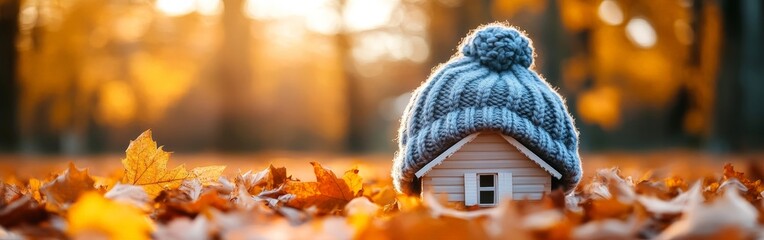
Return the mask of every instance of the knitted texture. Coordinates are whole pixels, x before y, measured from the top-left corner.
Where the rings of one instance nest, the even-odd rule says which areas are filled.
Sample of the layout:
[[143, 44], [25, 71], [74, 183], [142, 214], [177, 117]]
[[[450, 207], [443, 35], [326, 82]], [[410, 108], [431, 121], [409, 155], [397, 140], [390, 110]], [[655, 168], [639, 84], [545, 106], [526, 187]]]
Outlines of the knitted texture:
[[420, 179], [416, 178], [415, 173], [458, 141], [474, 133], [485, 131], [495, 131], [513, 137], [562, 174], [562, 179], [552, 178], [552, 188], [560, 187], [569, 193], [581, 179], [582, 172], [578, 149], [578, 133], [562, 99], [540, 76], [530, 69], [533, 59], [533, 51], [530, 40], [516, 29], [502, 24], [494, 23], [475, 30], [462, 41], [460, 53], [456, 55], [448, 62], [438, 67], [432, 74], [413, 94], [403, 114], [398, 134], [398, 150], [393, 163], [392, 176], [397, 190], [409, 194], [420, 193]]

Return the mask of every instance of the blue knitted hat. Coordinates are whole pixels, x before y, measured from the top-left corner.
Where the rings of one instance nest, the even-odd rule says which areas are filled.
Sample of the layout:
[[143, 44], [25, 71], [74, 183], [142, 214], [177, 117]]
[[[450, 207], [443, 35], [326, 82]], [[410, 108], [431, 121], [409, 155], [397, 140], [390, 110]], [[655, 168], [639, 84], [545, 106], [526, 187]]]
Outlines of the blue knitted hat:
[[420, 180], [414, 174], [458, 141], [474, 133], [485, 131], [494, 131], [513, 137], [563, 175], [561, 179], [552, 178], [552, 188], [562, 187], [568, 193], [580, 182], [582, 172], [578, 149], [578, 133], [562, 99], [550, 85], [530, 68], [533, 61], [533, 51], [530, 40], [516, 29], [499, 23], [494, 23], [475, 30], [462, 41], [460, 53], [451, 58], [446, 64], [441, 64], [423, 84], [415, 91], [402, 116], [398, 139], [399, 147], [393, 163], [392, 176], [396, 190], [409, 194], [420, 193]]

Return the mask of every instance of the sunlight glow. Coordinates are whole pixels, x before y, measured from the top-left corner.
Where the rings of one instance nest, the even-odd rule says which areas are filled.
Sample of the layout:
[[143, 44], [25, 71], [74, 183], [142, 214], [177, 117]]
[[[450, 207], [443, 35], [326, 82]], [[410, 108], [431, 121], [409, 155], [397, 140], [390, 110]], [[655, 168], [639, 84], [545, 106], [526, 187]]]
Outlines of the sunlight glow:
[[196, 3], [196, 10], [199, 14], [204, 15], [217, 15], [222, 13], [223, 7], [221, 0], [197, 0]]
[[429, 51], [427, 43], [423, 37], [415, 36], [408, 36], [400, 34], [380, 32], [373, 32], [359, 35], [355, 40], [352, 55], [355, 60], [361, 63], [372, 63], [381, 59], [388, 58], [394, 60], [402, 60], [406, 59], [415, 62], [422, 62], [426, 60], [429, 55]]
[[245, 4], [244, 11], [245, 15], [252, 19], [261, 20], [293, 19], [302, 21], [306, 28], [311, 31], [323, 34], [337, 34], [341, 29], [341, 18], [336, 6], [337, 2], [334, 0], [281, 0], [277, 1], [265, 0], [248, 0]]
[[631, 19], [628, 23], [626, 27], [626, 34], [629, 40], [630, 40], [636, 45], [642, 48], [649, 48], [655, 45], [657, 41], [657, 34], [655, 30], [652, 26], [646, 19], [640, 17], [636, 17]]
[[155, 8], [164, 14], [170, 16], [180, 16], [188, 14], [192, 12], [196, 9], [196, 1], [188, 0], [157, 0], [155, 4]]
[[29, 7], [24, 8], [20, 11], [19, 18], [19, 26], [21, 31], [27, 31], [32, 29], [37, 23], [38, 14], [37, 7], [31, 6]]
[[223, 9], [223, 4], [221, 0], [157, 0], [155, 4], [155, 8], [159, 11], [165, 15], [173, 17], [181, 16], [189, 14], [195, 11], [202, 15], [206, 15], [208, 16], [221, 14]]
[[600, 3], [598, 10], [598, 15], [601, 20], [607, 24], [612, 25], [618, 25], [622, 23], [624, 19], [623, 13], [620, 8], [616, 1], [612, 0], [605, 0]]
[[152, 20], [153, 16], [150, 10], [147, 10], [143, 8], [127, 8], [115, 15], [115, 18], [112, 29], [112, 35], [117, 39], [126, 42], [136, 41], [145, 34]]
[[344, 26], [350, 31], [361, 31], [373, 29], [383, 26], [389, 22], [395, 8], [400, 3], [396, 0], [348, 0], [344, 7]]
[[294, 16], [305, 11], [305, 4], [298, 4], [302, 1], [296, 0], [270, 1], [269, 0], [248, 0], [245, 4], [244, 11], [247, 16], [253, 19], [258, 19], [262, 20], [267, 19], [273, 19]]
[[319, 8], [314, 11], [312, 11], [306, 16], [305, 21], [306, 27], [310, 30], [319, 33], [329, 35], [335, 34], [341, 31], [341, 23], [342, 19], [340, 15], [336, 10], [329, 8]]

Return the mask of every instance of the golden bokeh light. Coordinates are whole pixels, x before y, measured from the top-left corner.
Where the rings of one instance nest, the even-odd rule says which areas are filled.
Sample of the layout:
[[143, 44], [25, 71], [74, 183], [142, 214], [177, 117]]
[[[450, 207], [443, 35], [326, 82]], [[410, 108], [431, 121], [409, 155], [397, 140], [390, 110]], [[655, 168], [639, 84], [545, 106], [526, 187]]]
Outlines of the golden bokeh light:
[[[506, 21], [523, 29], [534, 39], [535, 66], [568, 100], [574, 117], [582, 120], [582, 129], [618, 132], [642, 120], [638, 113], [677, 111], [670, 121], [677, 122], [684, 134], [708, 135], [711, 129], [716, 93], [714, 88], [720, 70], [721, 16], [718, 4], [687, 1], [659, 3], [612, 0], [557, 0], [553, 1], [507, 0], [476, 2], [453, 0], [164, 0], [135, 1], [89, 0], [24, 0], [19, 7], [17, 40], [19, 101], [17, 117], [21, 135], [55, 139], [86, 139], [92, 135], [115, 140], [139, 128], [165, 129], [189, 146], [223, 146], [231, 135], [239, 134], [245, 149], [304, 149], [340, 151], [359, 141], [378, 151], [389, 150], [400, 112], [400, 108], [409, 92], [428, 77], [431, 69], [457, 53], [459, 40], [472, 28], [493, 21]], [[116, 142], [103, 145], [121, 146]]]
[[627, 22], [626, 28], [626, 32], [628, 39], [632, 41], [636, 45], [642, 48], [648, 48], [652, 47], [656, 44], [657, 40], [657, 34], [652, 26], [649, 21], [644, 18], [640, 17], [634, 17]]
[[618, 3], [614, 0], [603, 0], [598, 7], [598, 15], [603, 22], [610, 25], [618, 25], [622, 23], [624, 19], [623, 13]]
[[621, 111], [621, 94], [614, 87], [603, 86], [583, 93], [579, 97], [577, 109], [581, 115], [581, 119], [585, 122], [592, 124], [596, 124], [606, 129], [613, 129], [619, 124]]

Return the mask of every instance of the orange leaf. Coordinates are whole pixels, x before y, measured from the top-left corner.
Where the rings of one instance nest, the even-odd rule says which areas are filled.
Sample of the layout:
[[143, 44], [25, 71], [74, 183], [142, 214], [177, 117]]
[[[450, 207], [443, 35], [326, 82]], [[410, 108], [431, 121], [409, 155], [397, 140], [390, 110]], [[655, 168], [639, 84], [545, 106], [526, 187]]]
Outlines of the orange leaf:
[[[357, 195], [350, 187], [348, 182], [342, 178], [337, 178], [333, 172], [324, 168], [318, 162], [311, 162], [314, 168], [314, 172], [318, 182], [303, 182], [287, 180], [286, 184], [284, 189], [286, 193], [290, 194], [287, 201], [287, 206], [298, 208], [304, 208], [312, 206], [317, 207], [320, 213], [326, 213], [335, 210], [341, 209], [351, 200]], [[360, 177], [355, 174], [358, 170], [352, 171], [348, 178], [355, 187], [357, 187], [356, 181], [360, 181]]]
[[265, 190], [271, 190], [280, 187], [287, 179], [285, 167], [276, 168], [271, 164], [268, 168], [256, 173], [249, 171], [243, 174], [240, 174], [234, 178], [235, 187], [244, 190], [250, 194], [255, 195], [259, 194]]

